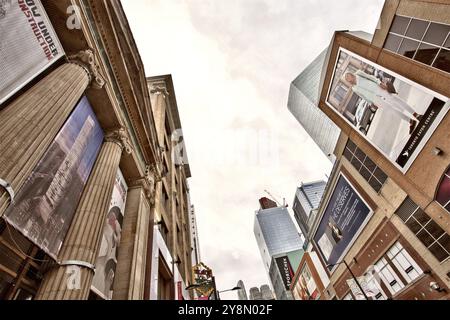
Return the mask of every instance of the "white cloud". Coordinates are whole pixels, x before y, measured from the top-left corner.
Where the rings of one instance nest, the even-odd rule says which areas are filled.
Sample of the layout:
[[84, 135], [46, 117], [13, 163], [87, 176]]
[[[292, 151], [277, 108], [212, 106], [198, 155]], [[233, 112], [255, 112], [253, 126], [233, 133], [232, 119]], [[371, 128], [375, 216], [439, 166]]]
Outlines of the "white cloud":
[[[360, 1], [299, 1], [295, 0], [277, 1], [235, 0], [231, 1], [207, 0], [122, 0], [148, 75], [172, 74], [193, 176], [190, 182], [193, 202], [196, 207], [203, 260], [215, 270], [219, 289], [233, 288], [241, 278], [248, 288], [269, 283], [253, 234], [254, 211], [258, 208], [258, 200], [267, 189], [291, 203], [297, 186], [303, 181], [320, 179], [332, 167], [286, 108], [290, 82], [329, 44], [333, 31], [339, 29], [355, 29], [374, 30], [382, 5], [382, 0]], [[255, 133], [266, 131], [274, 138], [279, 150], [279, 165], [264, 166], [250, 161], [219, 162], [214, 160], [228, 145], [233, 150], [239, 139], [234, 133], [244, 130]], [[224, 297], [231, 298], [237, 296], [233, 293]]]

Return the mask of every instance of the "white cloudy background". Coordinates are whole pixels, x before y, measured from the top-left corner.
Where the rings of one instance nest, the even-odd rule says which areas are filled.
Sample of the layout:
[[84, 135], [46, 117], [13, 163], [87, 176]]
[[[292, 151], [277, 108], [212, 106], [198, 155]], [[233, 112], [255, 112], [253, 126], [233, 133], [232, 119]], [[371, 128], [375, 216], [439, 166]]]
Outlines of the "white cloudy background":
[[[193, 177], [190, 182], [192, 200], [196, 207], [198, 219], [202, 259], [214, 270], [219, 290], [232, 289], [241, 278], [245, 282], [247, 289], [269, 283], [253, 233], [254, 212], [259, 208], [258, 200], [267, 188], [281, 203], [284, 197], [291, 206], [296, 188], [302, 181], [322, 179], [332, 166], [287, 109], [289, 86], [293, 79], [329, 44], [334, 30], [356, 30], [375, 31], [384, 0], [343, 0], [339, 1], [315, 0], [122, 0], [145, 66], [147, 76], [172, 74]], [[221, 295], [225, 299], [236, 299], [235, 292]]]

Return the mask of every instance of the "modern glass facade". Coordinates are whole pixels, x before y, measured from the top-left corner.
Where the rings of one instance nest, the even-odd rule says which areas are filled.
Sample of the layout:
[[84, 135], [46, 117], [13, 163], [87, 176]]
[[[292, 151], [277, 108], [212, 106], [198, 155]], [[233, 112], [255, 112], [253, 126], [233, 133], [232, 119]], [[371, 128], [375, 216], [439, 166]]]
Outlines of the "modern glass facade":
[[328, 158], [332, 163], [335, 159], [334, 152], [340, 133], [340, 129], [318, 108], [320, 97], [320, 79], [327, 55], [327, 50], [325, 50], [295, 79], [291, 85], [289, 97], [288, 108], [290, 111]]
[[[293, 206], [294, 216], [302, 232], [305, 239], [308, 239], [308, 234], [310, 230], [310, 219], [313, 219], [313, 211], [318, 209], [320, 205], [326, 186], [327, 185], [325, 181], [316, 181], [318, 182], [307, 183], [298, 188], [295, 197]], [[308, 245], [305, 243], [305, 247]]]
[[257, 212], [255, 220], [255, 226], [254, 230], [256, 239], [261, 252], [266, 269], [269, 270], [271, 262], [273, 256], [293, 251], [302, 249], [303, 243], [292, 219], [286, 207], [279, 207], [265, 210], [261, 210]]

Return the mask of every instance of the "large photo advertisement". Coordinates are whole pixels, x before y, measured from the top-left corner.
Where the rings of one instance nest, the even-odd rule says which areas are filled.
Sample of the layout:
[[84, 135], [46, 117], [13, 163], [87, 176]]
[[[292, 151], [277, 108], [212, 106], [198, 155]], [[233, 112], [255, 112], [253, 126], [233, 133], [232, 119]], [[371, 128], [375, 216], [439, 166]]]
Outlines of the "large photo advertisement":
[[434, 92], [418, 84], [400, 76], [345, 49], [340, 49], [336, 63], [334, 74], [327, 99], [327, 105], [341, 116], [400, 169], [405, 174], [450, 108], [449, 98]]
[[78, 105], [61, 130], [18, 194], [13, 203], [5, 214], [6, 221], [14, 227], [49, 255], [56, 260], [71, 223], [82, 194], [99, 152], [104, 137], [103, 132], [86, 97], [84, 97]]
[[341, 263], [345, 255], [371, 217], [373, 212], [343, 174], [340, 174], [338, 181], [331, 197], [328, 203], [320, 224], [314, 238], [316, 244], [327, 265], [333, 270], [335, 265]]
[[100, 297], [106, 300], [112, 300], [114, 280], [115, 278], [118, 254], [118, 250], [120, 243], [127, 195], [128, 187], [120, 169], [117, 173], [109, 210], [104, 227], [99, 254], [96, 263], [96, 269], [93, 281], [92, 288]]
[[36, 76], [64, 55], [63, 49], [51, 24], [45, 12], [40, 0], [0, 0], [0, 105], [24, 86]]

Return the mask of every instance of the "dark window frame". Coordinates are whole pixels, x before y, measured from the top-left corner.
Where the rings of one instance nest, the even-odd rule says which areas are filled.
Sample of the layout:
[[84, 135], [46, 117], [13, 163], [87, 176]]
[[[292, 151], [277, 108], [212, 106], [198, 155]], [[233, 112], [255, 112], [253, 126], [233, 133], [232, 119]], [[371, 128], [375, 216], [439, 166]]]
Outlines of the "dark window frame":
[[[397, 14], [394, 18], [388, 34], [385, 40], [383, 47], [384, 49], [389, 51], [406, 57], [415, 61], [419, 63], [450, 74], [450, 65], [447, 69], [439, 67], [436, 64], [439, 58], [443, 52], [450, 54], [450, 48], [447, 48], [446, 45], [450, 40], [450, 24], [445, 23], [436, 21], [421, 19], [419, 18], [406, 16]], [[441, 25], [449, 27], [449, 31], [442, 44], [438, 45], [425, 40], [429, 34], [428, 33], [433, 25]], [[433, 59], [430, 64], [421, 61], [416, 59], [422, 44], [433, 47], [438, 49], [437, 53], [434, 55]], [[411, 25], [414, 21], [424, 21], [428, 24], [423, 35], [421, 39], [417, 39], [406, 35], [410, 29]], [[400, 49], [405, 41], [415, 41], [419, 43], [412, 57], [409, 57], [401, 53], [400, 54]], [[410, 19], [407, 26], [402, 34], [397, 33], [393, 30], [396, 18], [403, 18]], [[400, 37], [401, 39], [396, 50], [393, 48], [388, 48], [388, 43], [392, 39], [390, 36]]]

